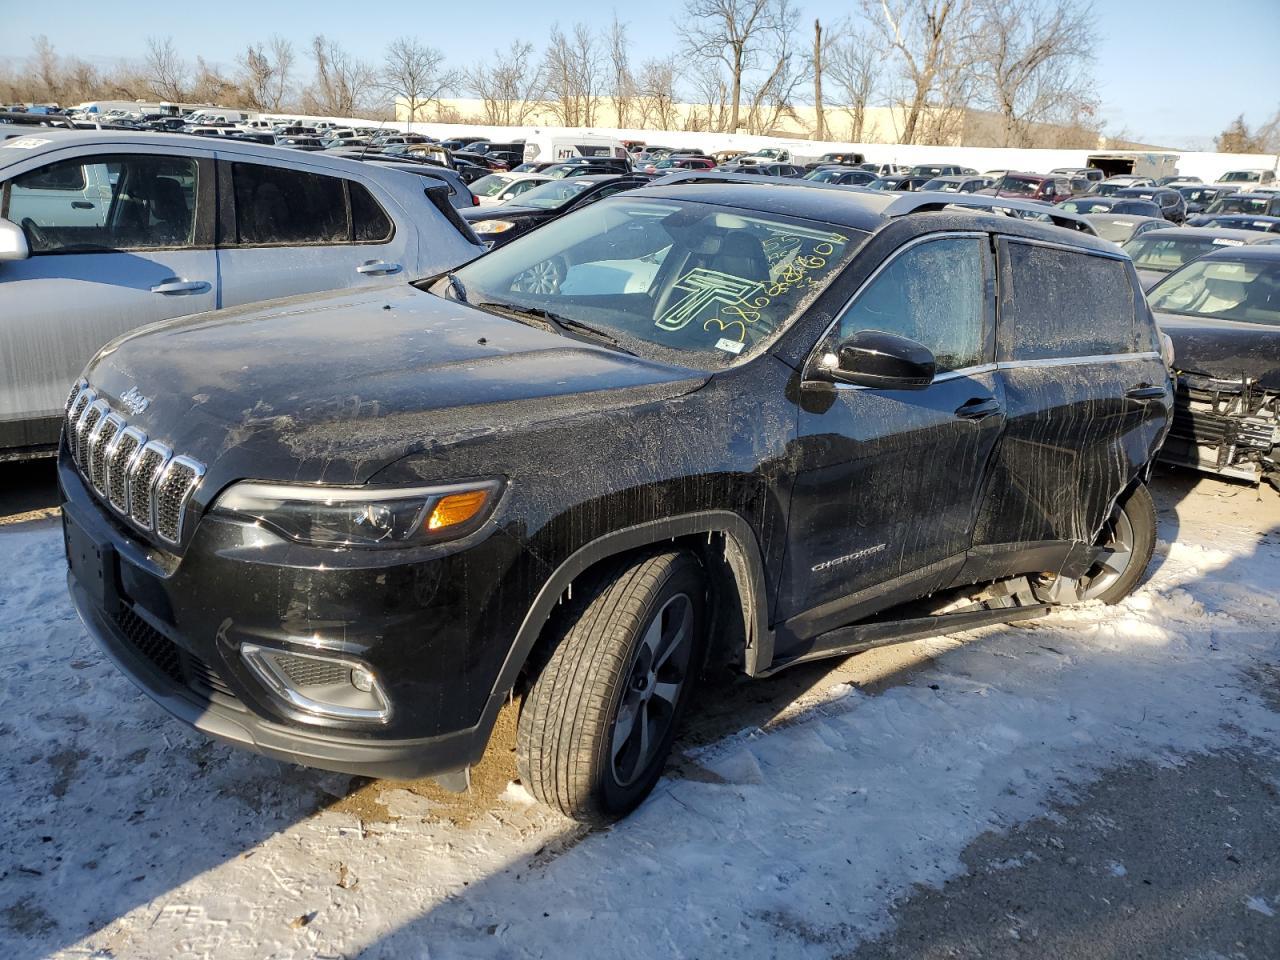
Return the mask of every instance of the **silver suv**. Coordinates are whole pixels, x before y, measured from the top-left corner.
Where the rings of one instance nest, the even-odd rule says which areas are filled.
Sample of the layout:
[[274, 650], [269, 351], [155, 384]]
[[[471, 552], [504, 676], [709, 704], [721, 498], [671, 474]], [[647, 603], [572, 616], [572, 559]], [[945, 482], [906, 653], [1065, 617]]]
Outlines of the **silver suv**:
[[406, 172], [365, 163], [232, 140], [116, 131], [65, 131], [42, 128], [0, 143], [0, 461], [53, 451], [66, 392], [86, 362], [104, 343], [149, 322], [275, 298], [435, 275], [474, 258], [484, 250], [453, 209], [443, 185]]

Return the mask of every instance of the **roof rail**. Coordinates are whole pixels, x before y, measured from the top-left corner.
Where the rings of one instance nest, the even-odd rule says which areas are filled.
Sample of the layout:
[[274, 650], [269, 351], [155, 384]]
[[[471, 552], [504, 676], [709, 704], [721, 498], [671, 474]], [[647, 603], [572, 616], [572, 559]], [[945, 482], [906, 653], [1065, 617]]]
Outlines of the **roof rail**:
[[39, 114], [16, 111], [0, 110], [0, 123], [66, 128], [75, 130], [75, 126], [68, 116], [60, 114]]
[[761, 184], [831, 190], [877, 199], [883, 204], [878, 211], [882, 216], [894, 218], [914, 213], [943, 211], [948, 207], [966, 207], [1023, 219], [1047, 220], [1057, 226], [1095, 236], [1095, 229], [1079, 216], [1045, 204], [992, 196], [937, 192], [905, 192], [870, 190], [859, 186], [823, 183], [796, 178], [694, 171], [682, 172], [654, 179], [650, 185], [657, 186], [712, 183], [741, 184]]
[[949, 207], [969, 207], [1024, 219], [1047, 219], [1057, 226], [1094, 235], [1095, 231], [1089, 223], [1078, 216], [1045, 204], [1000, 197], [969, 194], [960, 195], [930, 191], [902, 193], [884, 212], [887, 217], [898, 217], [914, 213], [939, 211]]

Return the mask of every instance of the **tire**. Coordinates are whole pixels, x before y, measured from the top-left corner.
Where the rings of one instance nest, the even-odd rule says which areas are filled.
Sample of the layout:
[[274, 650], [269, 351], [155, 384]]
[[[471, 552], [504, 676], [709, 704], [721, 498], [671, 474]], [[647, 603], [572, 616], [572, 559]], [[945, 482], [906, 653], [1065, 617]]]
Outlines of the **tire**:
[[1157, 519], [1153, 500], [1146, 485], [1139, 482], [1123, 500], [1119, 501], [1105, 525], [1097, 544], [1110, 549], [1109, 554], [1078, 580], [1056, 585], [1056, 590], [1043, 598], [1056, 602], [1078, 602], [1097, 600], [1109, 605], [1118, 603], [1131, 594], [1145, 575], [1154, 552], [1157, 530]]
[[644, 558], [604, 578], [592, 592], [574, 603], [556, 625], [555, 648], [524, 699], [517, 729], [517, 768], [522, 781], [538, 800], [573, 819], [594, 825], [604, 825], [632, 811], [647, 795], [660, 777], [694, 683], [704, 644], [707, 605], [705, 579], [697, 559], [685, 552], [666, 552]]

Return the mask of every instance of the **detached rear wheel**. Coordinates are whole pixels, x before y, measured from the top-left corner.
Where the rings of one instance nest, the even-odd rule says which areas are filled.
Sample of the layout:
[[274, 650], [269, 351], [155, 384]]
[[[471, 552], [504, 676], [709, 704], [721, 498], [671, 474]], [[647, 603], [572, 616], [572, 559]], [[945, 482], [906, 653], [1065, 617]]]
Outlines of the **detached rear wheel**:
[[1139, 482], [1114, 508], [1098, 539], [1099, 554], [1096, 562], [1086, 574], [1075, 581], [1056, 582], [1046, 591], [1041, 591], [1045, 599], [1054, 602], [1080, 602], [1097, 599], [1107, 604], [1118, 603], [1133, 592], [1146, 572], [1153, 555], [1157, 531], [1157, 518], [1153, 500], [1146, 485]]
[[560, 632], [554, 651], [524, 701], [517, 732], [517, 766], [523, 782], [540, 801], [577, 820], [601, 825], [626, 814], [643, 800], [661, 775], [700, 662], [706, 618], [705, 582], [699, 563], [688, 553], [672, 552], [648, 557], [614, 574], [572, 607], [558, 628]]

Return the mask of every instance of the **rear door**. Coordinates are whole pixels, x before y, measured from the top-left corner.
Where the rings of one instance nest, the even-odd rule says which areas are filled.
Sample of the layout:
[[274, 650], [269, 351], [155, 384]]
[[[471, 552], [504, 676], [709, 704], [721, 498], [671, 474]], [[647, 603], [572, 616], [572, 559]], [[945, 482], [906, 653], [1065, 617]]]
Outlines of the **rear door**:
[[836, 384], [823, 401], [801, 403], [789, 537], [778, 610], [789, 622], [778, 632], [776, 654], [781, 658], [805, 652], [806, 638], [848, 622], [853, 614], [883, 605], [898, 586], [911, 596], [926, 594], [949, 580], [964, 560], [993, 451], [1004, 422], [992, 361], [993, 267], [988, 235], [980, 233], [931, 234], [900, 247], [869, 278], [841, 314], [821, 352], [862, 329], [882, 330], [918, 341], [933, 350], [939, 367], [934, 383], [922, 390], [888, 390]]
[[1092, 542], [1118, 496], [1148, 461], [1168, 415], [1164, 387], [1168, 377], [1147, 326], [1136, 321], [1146, 308], [1131, 264], [1123, 254], [1095, 253], [1039, 241], [1005, 238], [998, 243], [1000, 287], [997, 349], [998, 373], [1006, 406], [1007, 422], [975, 533], [975, 555], [996, 558], [1039, 547], [1054, 556], [1054, 545]]
[[[217, 307], [217, 261], [213, 246], [213, 155], [181, 148], [163, 153], [129, 150], [58, 152], [58, 158], [15, 173], [3, 185], [0, 214], [23, 227], [32, 255], [26, 260], [0, 263], [0, 448], [56, 441], [58, 419], [71, 384], [98, 348], [119, 335], [147, 323]], [[36, 435], [17, 427], [17, 421], [38, 420]]]
[[416, 264], [417, 237], [412, 225], [393, 218], [394, 205], [358, 181], [268, 160], [219, 159], [220, 199], [218, 252], [222, 305], [227, 307], [266, 299], [373, 284], [402, 282]]

